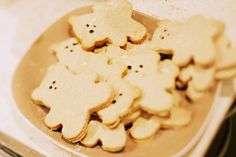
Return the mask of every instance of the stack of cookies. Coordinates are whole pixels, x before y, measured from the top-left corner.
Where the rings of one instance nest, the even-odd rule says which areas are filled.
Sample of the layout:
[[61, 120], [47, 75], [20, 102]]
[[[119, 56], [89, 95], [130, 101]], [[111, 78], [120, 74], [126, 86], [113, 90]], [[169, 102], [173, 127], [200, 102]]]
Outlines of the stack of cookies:
[[64, 140], [73, 143], [79, 143], [87, 147], [93, 147], [100, 141], [102, 149], [111, 152], [121, 151], [126, 145], [129, 136], [136, 142], [152, 138], [159, 131], [165, 129], [173, 129], [187, 126], [191, 121], [193, 111], [181, 103], [184, 99], [193, 102], [201, 98], [213, 88], [218, 79], [227, 79], [236, 75], [236, 53], [230, 42], [224, 34], [224, 26], [221, 22], [214, 20], [207, 20], [199, 16], [195, 16], [183, 22], [164, 20], [159, 20], [157, 27], [151, 39], [148, 38], [147, 29], [143, 25], [132, 18], [132, 5], [126, 0], [112, 0], [107, 2], [102, 2], [93, 6], [93, 12], [79, 16], [74, 15], [68, 20], [74, 35], [67, 39], [50, 47], [50, 52], [56, 55], [58, 62], [50, 66], [40, 85], [32, 93], [32, 98], [36, 104], [42, 105], [50, 109], [45, 119], [45, 124], [54, 131], [60, 129]]

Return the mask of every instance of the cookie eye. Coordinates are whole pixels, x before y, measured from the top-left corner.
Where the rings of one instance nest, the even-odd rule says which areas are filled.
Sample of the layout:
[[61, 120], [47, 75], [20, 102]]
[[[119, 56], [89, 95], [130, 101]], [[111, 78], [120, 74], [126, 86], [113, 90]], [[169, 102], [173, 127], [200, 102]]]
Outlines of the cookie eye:
[[94, 30], [90, 30], [89, 33], [94, 33]]
[[164, 36], [160, 36], [162, 35], [158, 36], [161, 38], [159, 39], [164, 39]]
[[57, 90], [57, 87], [54, 87], [54, 90]]
[[132, 68], [132, 66], [128, 65], [127, 67], [130, 71]]
[[52, 89], [54, 87], [50, 86], [49, 85], [49, 89]]
[[139, 65], [140, 68], [143, 68], [143, 65]]
[[93, 25], [94, 28], [96, 28], [96, 25]]
[[122, 96], [124, 94], [120, 93], [119, 96]]
[[86, 27], [89, 27], [89, 24], [86, 24]]
[[73, 52], [75, 50], [71, 49], [70, 52]]
[[53, 84], [57, 83], [56, 82], [55, 79], [52, 83]]
[[114, 100], [113, 99], [112, 104], [115, 104], [116, 102], [116, 100]]

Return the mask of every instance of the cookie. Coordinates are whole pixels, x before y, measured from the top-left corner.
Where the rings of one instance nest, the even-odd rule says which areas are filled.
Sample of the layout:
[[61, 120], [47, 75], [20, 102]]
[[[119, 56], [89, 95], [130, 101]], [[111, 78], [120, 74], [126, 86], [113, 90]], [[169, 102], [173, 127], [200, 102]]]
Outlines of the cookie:
[[122, 64], [117, 62], [113, 64], [111, 64], [110, 65], [108, 56], [105, 54], [98, 54], [90, 53], [82, 49], [81, 45], [79, 44], [77, 39], [73, 38], [70, 38], [66, 40], [51, 46], [50, 51], [55, 54], [59, 62], [65, 65], [71, 70], [76, 73], [79, 73], [84, 70], [90, 70], [95, 72], [99, 74], [100, 78], [104, 80], [110, 81], [121, 78], [123, 74], [127, 70], [126, 66]]
[[176, 78], [179, 74], [180, 70], [179, 69], [172, 61], [168, 59], [169, 60], [165, 60], [159, 63], [159, 71], [164, 74], [167, 75], [168, 75], [173, 78]]
[[158, 26], [153, 35], [150, 45], [151, 48], [158, 51], [164, 52], [167, 54], [173, 54], [172, 61], [179, 66], [186, 66], [192, 59], [196, 65], [197, 64], [204, 66], [208, 66], [213, 64], [215, 60], [216, 54], [215, 41], [219, 35], [223, 32], [224, 26], [221, 22], [212, 20], [207, 20], [200, 16], [193, 16], [185, 22], [172, 21], [166, 20], [162, 20], [158, 22]]
[[164, 128], [170, 128], [168, 129], [173, 128], [171, 129], [179, 128], [183, 127], [189, 124], [191, 120], [192, 116], [192, 112], [188, 109], [183, 107], [173, 107], [170, 112], [170, 117], [166, 120], [161, 121], [161, 127]]
[[98, 46], [101, 46], [107, 43], [111, 43], [118, 46], [122, 47], [126, 45], [128, 40], [134, 43], [139, 43], [145, 38], [147, 31], [145, 27], [141, 24], [133, 19], [132, 18], [132, 10], [133, 12], [132, 5], [126, 0], [113, 0], [109, 1], [103, 2], [93, 5], [93, 13], [77, 16], [72, 16], [69, 18], [69, 22], [72, 27], [73, 32], [78, 39], [79, 39], [81, 43], [83, 48], [87, 50], [91, 50]]
[[236, 77], [236, 67], [232, 67], [234, 68], [222, 69], [224, 70], [218, 70], [215, 75], [215, 78], [218, 80], [224, 80], [231, 79]]
[[173, 104], [173, 99], [171, 93], [167, 90], [174, 88], [175, 84], [175, 79], [173, 75], [168, 75], [159, 71], [158, 70], [158, 63], [160, 60], [160, 56], [153, 50], [141, 47], [136, 47], [128, 51], [123, 50], [118, 47], [112, 46], [108, 46], [107, 54], [113, 63], [117, 61], [122, 62], [127, 66], [128, 70], [127, 75], [123, 78], [128, 81], [135, 86], [139, 87], [142, 91], [142, 96], [139, 100], [139, 104], [142, 109], [152, 114], [156, 114], [170, 110]]
[[135, 111], [126, 115], [127, 116], [122, 117], [122, 122], [125, 126], [132, 123], [137, 119], [139, 118], [141, 114], [141, 110], [136, 110], [138, 111]]
[[182, 104], [183, 100], [183, 98], [181, 94], [177, 91], [176, 90], [172, 90], [173, 100], [174, 103], [173, 104], [174, 107], [178, 107]]
[[142, 117], [139, 117], [133, 124], [129, 131], [131, 137], [135, 139], [135, 141], [145, 140], [150, 138], [154, 136], [160, 128], [161, 127], [160, 123], [158, 119], [154, 117], [149, 118], [151, 119], [146, 119]]
[[109, 126], [117, 122], [118, 121], [120, 121], [120, 117], [121, 118], [127, 114], [134, 101], [141, 95], [141, 91], [136, 87], [135, 87], [128, 82], [126, 81], [120, 80], [116, 80], [112, 85], [113, 88], [115, 89], [116, 95], [111, 105], [99, 111], [98, 110], [98, 115], [102, 121], [102, 123]]
[[188, 85], [187, 89], [185, 95], [186, 93], [187, 99], [188, 97], [191, 101], [195, 102], [193, 101], [197, 101], [204, 97], [205, 93], [206, 95], [207, 90], [200, 91], [196, 90], [192, 84], [192, 83], [191, 81]]
[[236, 67], [236, 47], [234, 47], [232, 46], [230, 41], [227, 36], [223, 35], [218, 39], [216, 43], [217, 51], [217, 55], [215, 65], [217, 70], [222, 70], [230, 68]]
[[179, 79], [183, 82], [185, 83], [190, 82], [194, 89], [196, 89], [198, 91], [203, 91], [207, 90], [211, 87], [215, 80], [214, 78], [215, 74], [215, 68], [213, 67], [205, 68], [198, 66], [194, 65], [190, 65], [185, 68], [183, 68], [179, 75]]
[[116, 152], [120, 151], [125, 147], [127, 139], [127, 135], [124, 127], [123, 124], [119, 124], [119, 125], [117, 128], [111, 129], [107, 127], [101, 123], [97, 121], [90, 121], [88, 128], [88, 132], [84, 139], [80, 141], [81, 143], [87, 147], [92, 147], [96, 145], [99, 141], [102, 143], [102, 149], [111, 152]]
[[77, 75], [72, 74], [64, 65], [60, 64], [55, 64], [50, 67], [46, 74], [41, 83], [32, 93], [32, 99], [51, 109], [45, 118], [45, 122], [48, 127], [54, 130], [62, 128], [62, 132], [63, 138], [70, 142], [74, 143], [81, 140], [85, 135], [89, 119], [91, 113], [103, 108], [106, 107], [113, 97], [113, 92], [107, 83], [103, 82], [98, 82], [98, 77], [95, 72], [89, 71], [84, 71]]

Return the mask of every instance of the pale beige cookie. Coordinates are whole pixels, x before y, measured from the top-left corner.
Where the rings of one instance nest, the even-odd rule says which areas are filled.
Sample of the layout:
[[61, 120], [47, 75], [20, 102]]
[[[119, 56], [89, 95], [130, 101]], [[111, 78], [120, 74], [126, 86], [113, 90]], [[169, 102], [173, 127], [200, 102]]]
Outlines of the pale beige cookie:
[[88, 128], [88, 132], [84, 139], [81, 141], [80, 142], [84, 145], [88, 147], [92, 147], [96, 145], [99, 141], [102, 143], [102, 149], [111, 152], [116, 152], [120, 151], [125, 147], [127, 139], [127, 135], [123, 124], [120, 124], [117, 128], [111, 129], [107, 127], [101, 123], [97, 121], [90, 121]]
[[116, 95], [111, 105], [99, 111], [98, 110], [98, 115], [104, 124], [109, 126], [115, 123], [117, 122], [115, 121], [120, 121], [120, 118], [127, 114], [130, 108], [133, 104], [134, 100], [138, 98], [140, 96], [141, 92], [140, 90], [132, 85], [128, 82], [123, 80], [116, 80], [112, 85], [113, 88], [115, 89]]
[[174, 107], [178, 107], [182, 104], [183, 100], [183, 98], [179, 92], [175, 90], [172, 90], [173, 100], [173, 105]]
[[229, 79], [234, 78], [236, 77], [236, 67], [232, 67], [234, 68], [231, 68], [220, 70], [216, 72], [215, 77], [217, 80], [225, 80]]
[[181, 107], [174, 107], [171, 109], [170, 116], [167, 120], [162, 120], [161, 123], [161, 127], [164, 128], [178, 128], [183, 127], [189, 124], [191, 120], [192, 116], [192, 112], [189, 109]]
[[218, 39], [216, 43], [217, 51], [216, 61], [215, 65], [217, 70], [222, 70], [230, 68], [236, 68], [236, 47], [234, 47], [232, 46], [230, 40], [226, 37], [228, 36], [223, 35]]
[[145, 140], [150, 138], [154, 136], [160, 128], [161, 127], [160, 123], [158, 119], [154, 117], [149, 118], [151, 119], [146, 119], [141, 117], [134, 122], [132, 127], [131, 127], [129, 131], [132, 138], [134, 138], [136, 140]]
[[77, 16], [73, 16], [69, 18], [69, 22], [72, 27], [73, 31], [75, 35], [81, 42], [83, 48], [87, 50], [93, 49], [97, 46], [100, 46], [105, 44], [108, 42], [118, 46], [125, 46], [128, 40], [134, 43], [138, 43], [142, 41], [146, 35], [147, 31], [143, 25], [132, 19], [132, 10], [133, 12], [132, 5], [126, 0], [113, 0], [109, 1], [103, 2], [97, 4], [93, 6], [93, 13]]
[[136, 110], [138, 111], [135, 111], [131, 113], [130, 113], [127, 115], [123, 117], [122, 118], [122, 123], [125, 125], [127, 125], [134, 122], [137, 118], [139, 118], [141, 114], [141, 110]]
[[200, 91], [204, 91], [209, 89], [212, 85], [214, 83], [215, 69], [214, 67], [204, 68], [198, 66], [190, 65], [189, 65], [180, 72], [179, 77], [179, 78], [182, 82], [187, 83], [191, 82], [191, 84], [195, 90]]
[[56, 64], [51, 66], [43, 79], [41, 83], [32, 93], [32, 99], [39, 102], [46, 107], [51, 108], [49, 112], [45, 118], [45, 122], [48, 127], [54, 130], [62, 127], [62, 134], [65, 140], [75, 143], [83, 138], [86, 131], [90, 115], [93, 112], [95, 112], [102, 108], [106, 107], [108, 102], [113, 98], [113, 94], [112, 90], [107, 83], [101, 82], [97, 82], [98, 77], [94, 72], [88, 71], [81, 72], [79, 75], [75, 75], [70, 72], [64, 65], [60, 64]]
[[178, 66], [174, 64], [173, 61], [169, 60], [165, 60], [159, 63], [159, 71], [164, 74], [169, 75], [170, 75], [170, 77], [176, 78], [179, 74], [180, 71], [178, 67], [176, 67]]
[[127, 76], [126, 74], [125, 79], [135, 86], [139, 87], [142, 91], [142, 96], [139, 100], [140, 107], [144, 110], [150, 113], [156, 114], [170, 110], [173, 104], [173, 100], [171, 93], [167, 90], [174, 88], [175, 84], [175, 79], [174, 75], [165, 74], [160, 72], [158, 68], [158, 64], [160, 60], [160, 56], [153, 50], [142, 47], [136, 47], [128, 51], [123, 50], [117, 47], [110, 45], [107, 50], [107, 54], [111, 59], [113, 63], [117, 61], [122, 62], [126, 64], [128, 69]]
[[126, 66], [124, 64], [116, 62], [117, 63], [111, 64], [109, 63], [109, 59], [107, 55], [103, 53], [101, 54], [96, 54], [88, 52], [82, 49], [81, 45], [79, 44], [77, 39], [73, 38], [70, 38], [66, 40], [56, 44], [51, 47], [50, 52], [55, 53], [57, 58], [59, 62], [65, 65], [71, 70], [77, 73], [79, 73], [84, 70], [90, 70], [95, 72], [99, 74], [99, 75], [102, 79], [112, 81], [113, 79], [117, 79], [121, 78], [123, 74], [126, 70]]
[[200, 91], [196, 90], [192, 84], [192, 83], [191, 81], [188, 85], [186, 92], [186, 96], [191, 100], [193, 101], [197, 101], [204, 97], [205, 93], [206, 95], [207, 90]]
[[211, 20], [207, 20], [200, 16], [194, 16], [184, 22], [172, 21], [166, 20], [162, 20], [158, 22], [158, 26], [154, 33], [152, 40], [150, 44], [150, 47], [155, 50], [167, 53], [173, 53], [173, 59], [172, 57], [173, 62], [180, 66], [184, 66], [188, 64], [192, 59], [197, 64], [205, 66], [211, 65], [214, 63], [216, 55], [215, 43], [215, 39], [222, 33], [224, 29], [224, 25], [220, 22]]

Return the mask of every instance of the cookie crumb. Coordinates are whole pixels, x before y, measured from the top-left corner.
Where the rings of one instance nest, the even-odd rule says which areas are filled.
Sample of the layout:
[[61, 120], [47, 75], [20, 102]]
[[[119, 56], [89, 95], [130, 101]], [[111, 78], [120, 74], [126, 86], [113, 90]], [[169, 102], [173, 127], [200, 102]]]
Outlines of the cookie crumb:
[[132, 68], [132, 66], [128, 65], [127, 67], [130, 71]]
[[112, 104], [115, 104], [116, 102], [116, 100], [114, 100], [113, 99]]

